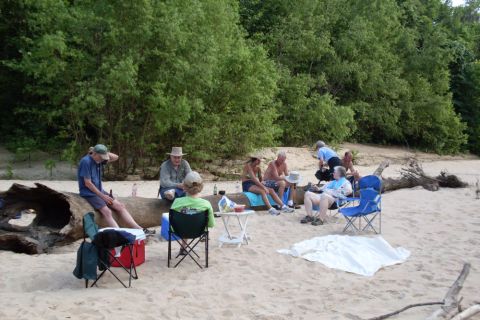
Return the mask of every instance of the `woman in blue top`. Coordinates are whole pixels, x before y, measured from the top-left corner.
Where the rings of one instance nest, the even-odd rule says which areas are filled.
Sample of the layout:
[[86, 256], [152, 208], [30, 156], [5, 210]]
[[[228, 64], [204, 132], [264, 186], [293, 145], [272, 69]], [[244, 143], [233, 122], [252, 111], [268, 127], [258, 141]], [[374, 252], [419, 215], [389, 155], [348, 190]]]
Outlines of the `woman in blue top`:
[[[306, 217], [301, 220], [301, 223], [312, 223], [312, 225], [321, 225], [326, 221], [328, 207], [329, 208], [337, 201], [335, 200], [344, 198], [352, 193], [352, 185], [346, 178], [346, 171], [344, 167], [340, 166], [335, 166], [333, 176], [334, 180], [326, 184], [321, 190], [321, 195], [310, 191], [305, 192], [304, 201], [305, 209], [307, 214]], [[319, 206], [318, 216], [314, 217], [312, 206], [314, 205]]]

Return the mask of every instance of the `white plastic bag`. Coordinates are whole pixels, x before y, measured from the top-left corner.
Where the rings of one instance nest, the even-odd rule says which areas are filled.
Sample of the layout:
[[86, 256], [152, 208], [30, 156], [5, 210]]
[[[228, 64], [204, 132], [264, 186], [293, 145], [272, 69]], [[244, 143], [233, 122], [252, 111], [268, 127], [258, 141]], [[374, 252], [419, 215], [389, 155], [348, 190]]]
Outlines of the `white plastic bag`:
[[221, 212], [233, 212], [234, 210], [234, 208], [237, 204], [233, 201], [229, 199], [224, 195], [221, 199], [218, 204], [219, 210]]

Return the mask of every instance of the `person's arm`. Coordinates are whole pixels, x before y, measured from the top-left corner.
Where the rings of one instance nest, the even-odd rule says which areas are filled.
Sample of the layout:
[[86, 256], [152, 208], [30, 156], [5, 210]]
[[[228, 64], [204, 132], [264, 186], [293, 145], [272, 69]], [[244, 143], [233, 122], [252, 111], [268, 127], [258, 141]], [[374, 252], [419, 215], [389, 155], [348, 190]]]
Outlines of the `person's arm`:
[[84, 177], [84, 181], [85, 185], [88, 189], [94, 193], [110, 205], [113, 203], [113, 198], [105, 194], [98, 189], [91, 180], [90, 178]]
[[289, 175], [288, 172], [289, 172], [288, 169], [287, 163], [285, 163], [284, 166], [283, 174], [284, 176], [280, 178], [283, 180], [285, 180], [285, 177]]
[[108, 163], [112, 162], [117, 161], [119, 157], [118, 155], [111, 152], [108, 152], [109, 158]]
[[186, 175], [192, 171], [192, 170], [188, 162], [189, 161], [183, 160], [185, 164], [185, 175]]
[[[192, 171], [190, 166], [188, 162], [186, 160], [182, 160], [182, 165], [184, 166], [184, 170], [185, 176]], [[184, 186], [183, 181], [180, 183], [176, 183], [176, 188], [178, 188], [184, 190]]]
[[331, 181], [327, 183], [319, 190], [325, 191], [330, 188], [330, 186], [333, 182]]
[[319, 167], [321, 170], [324, 165], [324, 161], [323, 154], [319, 148], [317, 155], [317, 157], [319, 161]]
[[346, 180], [344, 184], [339, 188], [339, 192], [344, 196], [348, 196], [348, 195], [352, 194], [353, 191], [351, 183], [347, 180]]
[[261, 182], [257, 177], [253, 170], [249, 164], [246, 164], [247, 168], [247, 170], [250, 176], [252, 181], [259, 187], [265, 190], [267, 190], [267, 189]]
[[165, 163], [161, 165], [160, 172], [160, 186], [164, 188], [176, 188], [179, 184], [172, 181], [171, 178], [169, 170], [166, 164], [167, 163]]

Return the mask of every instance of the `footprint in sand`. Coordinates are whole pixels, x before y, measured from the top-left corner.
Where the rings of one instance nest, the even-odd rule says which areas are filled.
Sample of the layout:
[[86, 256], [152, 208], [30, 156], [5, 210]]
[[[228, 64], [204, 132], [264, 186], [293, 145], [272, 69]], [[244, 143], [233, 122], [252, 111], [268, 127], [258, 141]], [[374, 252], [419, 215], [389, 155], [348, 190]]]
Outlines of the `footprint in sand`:
[[188, 292], [175, 289], [174, 289], [170, 291], [171, 296], [174, 297], [179, 297], [188, 298], [192, 295]]
[[228, 317], [230, 318], [234, 316], [233, 312], [230, 310], [226, 310], [222, 312], [222, 316], [224, 317]]
[[433, 276], [428, 274], [424, 274], [420, 276], [423, 277], [421, 278], [428, 280], [428, 281], [432, 281], [433, 280]]
[[255, 294], [247, 293], [248, 294], [243, 294], [241, 295], [244, 300], [248, 301], [252, 300], [256, 298]]

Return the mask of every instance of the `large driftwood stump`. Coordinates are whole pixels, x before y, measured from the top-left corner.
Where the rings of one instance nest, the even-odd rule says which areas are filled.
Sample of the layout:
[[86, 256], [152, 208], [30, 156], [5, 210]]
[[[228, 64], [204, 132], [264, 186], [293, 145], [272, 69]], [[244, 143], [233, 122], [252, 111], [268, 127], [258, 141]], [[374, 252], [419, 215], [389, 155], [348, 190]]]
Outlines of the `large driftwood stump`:
[[[467, 186], [468, 184], [462, 181], [456, 175], [450, 175], [445, 172], [441, 172], [437, 177], [432, 177], [427, 175], [420, 164], [415, 159], [411, 159], [406, 166], [401, 169], [399, 178], [382, 178], [383, 190], [385, 192], [414, 187], [421, 186], [430, 191], [437, 191], [440, 187], [457, 188], [462, 188]], [[381, 177], [382, 173], [389, 165], [389, 161], [383, 161], [374, 172], [373, 174]]]
[[[40, 253], [55, 245], [66, 244], [83, 238], [83, 230], [82, 219], [85, 213], [93, 211], [92, 207], [81, 197], [76, 193], [59, 192], [49, 188], [37, 182], [33, 188], [18, 184], [13, 184], [8, 191], [0, 193], [0, 198], [5, 201], [4, 208], [0, 210], [0, 249], [31, 254]], [[144, 228], [160, 226], [162, 213], [168, 212], [171, 203], [165, 200], [136, 197], [118, 198], [127, 208], [135, 220]], [[16, 226], [8, 222], [18, 213], [30, 209], [37, 215], [30, 226], [24, 227]], [[244, 204], [249, 208], [249, 202], [247, 197], [240, 193], [228, 195], [230, 199], [240, 204]], [[214, 210], [218, 211], [218, 202], [222, 196], [209, 196], [204, 198], [211, 202]], [[107, 225], [100, 214], [96, 211], [96, 221], [101, 228]], [[123, 222], [118, 220], [119, 225], [122, 226]]]

